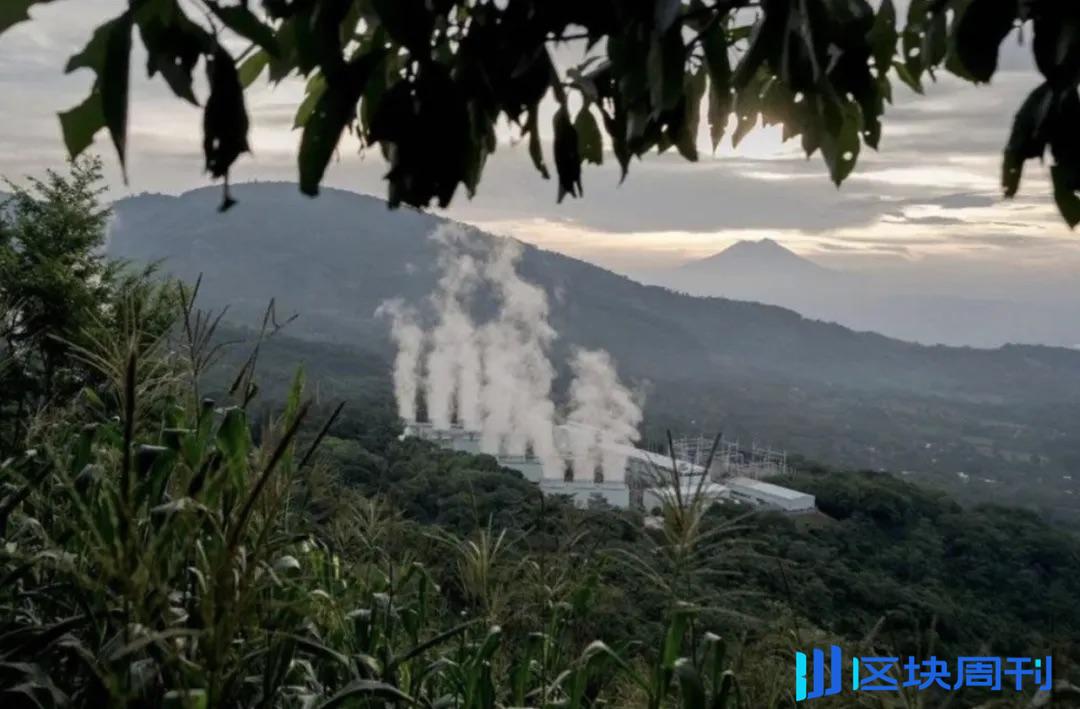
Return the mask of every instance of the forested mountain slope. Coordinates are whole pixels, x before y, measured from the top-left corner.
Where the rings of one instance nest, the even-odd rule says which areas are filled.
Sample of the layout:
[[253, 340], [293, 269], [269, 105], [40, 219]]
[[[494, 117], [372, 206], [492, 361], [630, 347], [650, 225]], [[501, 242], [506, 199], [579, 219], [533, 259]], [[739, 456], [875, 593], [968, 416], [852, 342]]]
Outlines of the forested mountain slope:
[[[572, 346], [602, 347], [614, 354], [622, 373], [646, 394], [646, 425], [652, 435], [669, 426], [683, 432], [717, 431], [776, 444], [831, 463], [906, 470], [942, 481], [977, 499], [1019, 493], [1048, 507], [1070, 508], [1075, 498], [1067, 475], [1080, 465], [1080, 441], [1071, 422], [1080, 417], [1080, 353], [1058, 348], [1011, 346], [990, 350], [922, 346], [807, 319], [782, 308], [718, 298], [692, 297], [638, 283], [582, 261], [528, 247], [521, 262], [522, 275], [545, 288], [551, 304], [551, 322], [558, 333], [556, 361]], [[217, 213], [218, 191], [204, 188], [180, 196], [142, 195], [116, 203], [109, 253], [141, 262], [162, 260], [164, 269], [188, 280], [203, 275], [203, 304], [230, 307], [230, 320], [250, 325], [257, 321], [270, 298], [276, 298], [279, 313], [300, 313], [287, 334], [311, 341], [315, 361], [331, 356], [324, 345], [345, 344], [384, 356], [390, 352], [385, 324], [374, 317], [376, 306], [392, 296], [422, 305], [437, 279], [437, 246], [427, 236], [442, 221], [435, 216], [406, 209], [390, 211], [380, 199], [328, 189], [315, 201], [299, 196], [293, 184], [236, 185], [237, 207], [225, 214]]]

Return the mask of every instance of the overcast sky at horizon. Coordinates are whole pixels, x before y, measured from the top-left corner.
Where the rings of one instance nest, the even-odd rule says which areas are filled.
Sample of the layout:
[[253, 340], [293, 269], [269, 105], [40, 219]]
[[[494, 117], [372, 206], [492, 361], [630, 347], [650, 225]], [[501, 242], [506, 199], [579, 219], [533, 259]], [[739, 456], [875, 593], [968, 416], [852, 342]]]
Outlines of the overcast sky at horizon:
[[[830, 182], [819, 154], [806, 161], [794, 140], [782, 145], [776, 130], [758, 130], [733, 151], [729, 140], [712, 156], [702, 125], [702, 161], [692, 165], [672, 153], [635, 162], [625, 183], [619, 187], [617, 165], [609, 153], [603, 167], [585, 166], [585, 199], [555, 203], [556, 183], [540, 179], [521, 147], [501, 146], [486, 168], [477, 197], [469, 202], [462, 189], [445, 215], [625, 272], [669, 266], [711, 254], [740, 239], [771, 238], [820, 262], [841, 267], [966, 264], [988, 271], [1020, 269], [1064, 274], [1080, 273], [1080, 235], [1071, 232], [1056, 213], [1043, 167], [1029, 162], [1019, 198], [1007, 202], [999, 197], [1000, 155], [1016, 108], [1038, 81], [1025, 49], [1009, 41], [1001, 71], [990, 86], [974, 87], [944, 76], [920, 98], [895, 81], [896, 104], [886, 112], [881, 154], [864, 148], [855, 172], [838, 191]], [[34, 21], [12, 27], [0, 40], [0, 174], [15, 179], [61, 165], [65, 155], [56, 113], [79, 103], [89, 90], [92, 73], [62, 74], [66, 58], [83, 47], [94, 25], [122, 10], [123, 0], [67, 0], [33, 8]], [[122, 185], [114, 152], [105, 132], [100, 133], [92, 149], [105, 157], [112, 196], [148, 191], [174, 193], [210, 184], [201, 167], [200, 110], [173, 98], [159, 77], [147, 81], [142, 59], [134, 58], [129, 131], [129, 186]], [[303, 90], [300, 82], [284, 82], [271, 92], [261, 80], [249, 95], [254, 154], [240, 158], [233, 180], [294, 179], [298, 134], [290, 129]], [[348, 137], [327, 175], [326, 185], [383, 196], [385, 164], [375, 150], [361, 157]]]

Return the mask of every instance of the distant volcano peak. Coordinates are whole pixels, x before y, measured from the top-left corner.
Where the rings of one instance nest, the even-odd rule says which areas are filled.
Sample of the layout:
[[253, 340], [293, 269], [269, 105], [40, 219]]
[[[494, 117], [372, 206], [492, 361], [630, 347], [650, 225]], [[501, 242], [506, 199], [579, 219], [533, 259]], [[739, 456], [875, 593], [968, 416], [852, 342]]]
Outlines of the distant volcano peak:
[[768, 273], [775, 276], [779, 272], [820, 273], [829, 270], [811, 261], [796, 254], [774, 239], [764, 238], [757, 240], [739, 240], [722, 251], [702, 259], [685, 264], [680, 270], [691, 272], [737, 270], [744, 273], [750, 271]]

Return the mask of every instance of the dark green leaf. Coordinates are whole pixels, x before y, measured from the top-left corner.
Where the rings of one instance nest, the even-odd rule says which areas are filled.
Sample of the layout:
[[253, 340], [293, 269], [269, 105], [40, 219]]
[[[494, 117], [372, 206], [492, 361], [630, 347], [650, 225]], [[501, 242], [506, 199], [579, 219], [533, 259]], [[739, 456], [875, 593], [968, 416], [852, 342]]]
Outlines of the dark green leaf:
[[688, 160], [693, 161], [698, 160], [697, 145], [697, 138], [700, 119], [700, 108], [707, 84], [706, 72], [703, 68], [694, 73], [686, 75], [685, 99], [685, 109], [682, 122], [677, 128], [676, 147], [681, 155]]
[[933, 12], [927, 20], [923, 37], [921, 52], [922, 65], [932, 72], [933, 68], [940, 64], [945, 57], [948, 47], [948, 32], [946, 16], [944, 12]]
[[549, 179], [550, 175], [543, 156], [538, 124], [538, 110], [533, 106], [529, 111], [528, 117], [525, 129], [529, 136], [528, 143], [528, 149], [531, 160], [544, 179]]
[[802, 112], [799, 110], [803, 104], [796, 104], [791, 90], [780, 80], [772, 78], [766, 84], [761, 93], [760, 107], [763, 124], [767, 126], [781, 125], [783, 129], [782, 139], [786, 141], [799, 134], [802, 128]]
[[78, 436], [73, 446], [71, 459], [69, 465], [69, 473], [76, 474], [83, 470], [86, 465], [90, 464], [93, 450], [93, 444], [99, 429], [96, 425], [88, 424], [83, 427]]
[[703, 665], [705, 669], [707, 678], [714, 694], [714, 700], [719, 691], [719, 686], [725, 660], [726, 647], [722, 638], [708, 631], [705, 635], [703, 643]]
[[415, 704], [414, 700], [394, 686], [386, 683], [370, 680], [355, 680], [347, 685], [340, 691], [327, 700], [317, 705], [317, 709], [331, 709], [347, 704], [349, 700], [360, 699], [370, 700], [379, 699], [386, 701], [404, 702], [408, 704]]
[[554, 137], [554, 150], [556, 169], [559, 183], [557, 199], [560, 203], [567, 193], [575, 197], [581, 196], [581, 157], [578, 147], [578, 137], [564, 103], [556, 112], [553, 119]]
[[885, 76], [892, 63], [896, 50], [898, 35], [896, 28], [896, 13], [892, 0], [883, 0], [875, 17], [874, 24], [867, 38], [870, 45], [876, 68], [879, 76]]
[[674, 108], [682, 97], [683, 77], [685, 62], [685, 50], [681, 33], [677, 28], [658, 36], [654, 36], [651, 42], [647, 59], [647, 71], [650, 99], [653, 110], [657, 112]]
[[165, 693], [162, 699], [162, 703], [163, 709], [207, 709], [208, 705], [208, 697], [205, 689], [189, 689], [187, 690], [171, 690]]
[[574, 121], [574, 127], [577, 134], [579, 153], [584, 160], [597, 165], [601, 165], [603, 161], [603, 141], [599, 127], [587, 104], [581, 108]]
[[379, 20], [393, 39], [406, 47], [416, 56], [423, 56], [429, 52], [431, 35], [435, 25], [435, 18], [426, 0], [371, 0], [371, 4], [374, 8]]
[[312, 112], [305, 120], [299, 155], [300, 190], [305, 194], [313, 196], [318, 194], [320, 184], [328, 164], [346, 127], [355, 120], [359, 95], [347, 87], [327, 87], [317, 98]]
[[335, 664], [339, 665], [344, 668], [351, 670], [352, 664], [349, 658], [345, 655], [321, 643], [314, 639], [290, 633], [281, 633], [281, 635], [288, 638], [303, 650], [309, 653], [326, 659]]
[[732, 136], [732, 146], [737, 146], [746, 135], [756, 126], [761, 109], [762, 95], [765, 86], [766, 76], [763, 71], [757, 75], [752, 82], [740, 89], [735, 97], [733, 108], [737, 121], [736, 128]]
[[245, 89], [251, 86], [261, 74], [268, 64], [270, 60], [270, 55], [261, 49], [254, 52], [243, 61], [238, 69], [238, 73], [241, 84]]
[[[281, 81], [302, 63], [309, 63], [301, 61], [301, 50], [310, 44], [310, 17], [305, 14], [297, 14], [282, 22], [277, 33], [280, 56], [269, 56], [269, 81], [276, 83]], [[313, 61], [309, 62], [314, 65]]]
[[923, 88], [921, 82], [909, 69], [906, 63], [896, 62], [893, 66], [902, 82], [908, 86], [913, 91], [919, 94], [923, 94]]
[[313, 113], [316, 107], [326, 90], [326, 83], [321, 74], [315, 74], [309, 80], [307, 85], [304, 99], [298, 107], [293, 126], [294, 129], [304, 127]]
[[224, 7], [215, 2], [209, 2], [208, 5], [215, 16], [227, 27], [238, 34], [254, 43], [273, 57], [281, 57], [281, 50], [274, 29], [260, 20], [248, 7], [246, 3]]
[[632, 156], [627, 139], [627, 132], [626, 115], [620, 100], [616, 100], [614, 113], [601, 109], [605, 129], [611, 140], [613, 152], [620, 166], [620, 182], [626, 178], [629, 162]]
[[0, 4], [0, 35], [12, 26], [18, 23], [29, 19], [29, 9], [32, 5], [52, 1], [50, 0], [3, 0]]
[[248, 454], [251, 444], [246, 416], [243, 410], [238, 407], [234, 407], [227, 410], [217, 433], [217, 446], [227, 458], [234, 460], [241, 460]]
[[678, 18], [682, 7], [682, 0], [655, 0], [655, 5], [654, 9], [655, 21], [658, 31], [662, 33], [668, 31]]
[[464, 173], [462, 180], [466, 187], [470, 199], [475, 196], [488, 156], [495, 151], [497, 143], [494, 126], [495, 116], [487, 115], [476, 109], [476, 104], [472, 104], [469, 111], [470, 133], [470, 139], [465, 148], [467, 155]]
[[[442, 206], [449, 204], [460, 184], [469, 185], [476, 177], [492, 144], [493, 117], [481, 105], [465, 102], [464, 79], [439, 62], [423, 63], [411, 79], [397, 81], [379, 100], [369, 133], [370, 141], [378, 142], [390, 165], [386, 178], [390, 187], [389, 201], [393, 207], [403, 202], [413, 206], [425, 207], [435, 200]], [[364, 87], [366, 76], [364, 81], [349, 80], [348, 85]], [[383, 56], [381, 51], [373, 57], [376, 62]], [[328, 76], [329, 91], [335, 86]]]
[[835, 109], [836, 118], [831, 117], [835, 108], [822, 99], [822, 108], [819, 112], [824, 123], [824, 129], [821, 135], [821, 150], [833, 182], [839, 186], [855, 167], [861, 145], [859, 135], [861, 124], [861, 114], [857, 104], [847, 102]]
[[473, 658], [474, 662], [485, 662], [489, 661], [498, 648], [502, 640], [503, 632], [499, 626], [493, 626], [488, 629], [483, 642], [476, 652]]
[[247, 498], [237, 514], [229, 520], [229, 532], [226, 543], [230, 550], [235, 550], [252, 514], [255, 504], [261, 495], [270, 478], [278, 467], [287, 458], [291, 460], [291, 452], [293, 448], [293, 443], [301, 424], [305, 418], [310, 407], [310, 401], [302, 405], [294, 418], [279, 439], [263, 469], [247, 494]]
[[732, 108], [733, 100], [730, 90], [719, 88], [711, 84], [709, 94], [708, 119], [713, 150], [715, 151], [723, 137]]
[[1051, 169], [1051, 175], [1054, 187], [1054, 199], [1062, 216], [1072, 229], [1080, 222], [1080, 199], [1075, 190], [1073, 175], [1064, 166], [1054, 165]]
[[143, 43], [147, 51], [147, 70], [150, 77], [160, 72], [175, 94], [193, 104], [198, 104], [192, 89], [192, 72], [199, 58], [205, 53], [212, 51], [213, 39], [207, 32], [188, 18], [176, 0], [153, 0], [142, 5], [137, 12], [136, 20]]
[[906, 75], [901, 75], [902, 79], [911, 86], [918, 94], [922, 92], [921, 79], [926, 67], [923, 57], [923, 49], [924, 37], [927, 30], [927, 19], [929, 15], [929, 0], [911, 0], [908, 9], [907, 21], [901, 36], [902, 57], [901, 62], [906, 71]]
[[224, 48], [219, 47], [207, 65], [210, 93], [204, 112], [204, 138], [203, 145], [207, 169], [214, 178], [226, 177], [231, 167], [239, 155], [249, 150], [248, 141], [249, 120], [244, 100], [243, 90], [234, 61]]
[[684, 709], [698, 709], [706, 706], [706, 694], [701, 678], [693, 664], [688, 658], [683, 657], [677, 660], [674, 667], [676, 678], [679, 684], [681, 705]]
[[17, 627], [0, 635], [0, 647], [8, 657], [17, 656], [31, 657], [36, 655], [62, 637], [77, 630], [89, 621], [85, 615], [77, 615], [57, 621], [48, 625], [37, 625]]
[[140, 475], [139, 488], [137, 492], [137, 501], [146, 501], [151, 505], [156, 505], [161, 502], [175, 468], [177, 454], [168, 448], [157, 446], [141, 445], [137, 447], [135, 462]]
[[82, 103], [67, 111], [59, 114], [64, 142], [67, 148], [69, 155], [73, 158], [79, 155], [92, 144], [94, 136], [99, 130], [105, 127], [105, 122], [100, 91], [95, 87], [90, 94]]
[[147, 634], [140, 637], [112, 650], [108, 657], [108, 661], [115, 663], [143, 651], [151, 645], [165, 644], [169, 641], [179, 638], [191, 638], [196, 637], [203, 631], [198, 629], [182, 628], [171, 628], [161, 631]]
[[878, 148], [882, 130], [881, 117], [884, 112], [886, 97], [889, 86], [889, 79], [883, 76], [876, 79], [871, 88], [858, 98], [863, 122], [862, 132], [863, 138], [867, 145], [874, 149]]
[[94, 112], [99, 108], [104, 125], [108, 128], [121, 163], [122, 169], [126, 169], [126, 137], [132, 20], [132, 15], [129, 11], [97, 28], [89, 42], [82, 52], [71, 57], [65, 71], [69, 73], [81, 68], [88, 68], [94, 71], [97, 77], [93, 91], [99, 94], [98, 100], [92, 98], [66, 114], [67, 120], [62, 115], [61, 119], [65, 126], [65, 136], [71, 135], [75, 140], [67, 146], [73, 158], [80, 153], [72, 151], [73, 146], [83, 149], [89, 145], [85, 134], [96, 122]]
[[[376, 65], [367, 81], [360, 101], [359, 118], [363, 132], [366, 136], [370, 131], [373, 119], [377, 111], [382, 97], [395, 79], [399, 76], [400, 66], [400, 57], [386, 55]], [[308, 92], [312, 89], [311, 80], [309, 80]]]
[[957, 19], [954, 34], [955, 49], [957, 58], [972, 78], [978, 82], [988, 82], [997, 69], [999, 46], [1012, 29], [1016, 21], [1019, 9], [1017, 0], [971, 0], [966, 9]]
[[135, 462], [136, 471], [139, 476], [145, 476], [158, 458], [170, 450], [162, 446], [148, 445], [143, 444], [136, 447]]
[[725, 132], [733, 101], [731, 86], [731, 68], [728, 53], [727, 37], [721, 24], [715, 23], [703, 34], [702, 41], [709, 78], [708, 119], [713, 150], [715, 151]]
[[1031, 92], [1015, 116], [1011, 133], [1004, 154], [1002, 173], [1002, 184], [1006, 198], [1014, 196], [1018, 190], [1024, 163], [1029, 158], [1041, 158], [1045, 151], [1047, 141], [1046, 124], [1053, 101], [1054, 93], [1049, 83], [1044, 83]]
[[1033, 38], [1032, 48], [1037, 68], [1046, 79], [1060, 85], [1070, 84], [1075, 86], [1080, 79], [1080, 16], [1076, 3], [1066, 2], [1062, 3], [1024, 3], [1025, 8], [1034, 21], [1032, 31]]
[[106, 124], [118, 153], [126, 182], [126, 142], [132, 25], [129, 12], [125, 16], [110, 34], [107, 44], [103, 74], [99, 75], [103, 108]]
[[55, 685], [45, 668], [39, 663], [0, 661], [0, 675], [4, 680], [3, 689], [0, 689], [0, 705], [15, 707], [35, 707], [40, 708], [70, 706], [70, 698]]
[[730, 670], [725, 670], [721, 676], [719, 686], [713, 690], [715, 693], [711, 709], [727, 709], [728, 705], [728, 699], [734, 690], [736, 694], [736, 707], [740, 707], [738, 688], [734, 673]]
[[482, 620], [478, 618], [466, 621], [426, 640], [390, 659], [387, 665], [390, 670], [416, 658], [429, 650], [462, 634], [472, 626]]
[[744, 87], [754, 79], [759, 69], [768, 57], [775, 55], [780, 47], [783, 38], [784, 22], [787, 18], [780, 13], [787, 7], [776, 3], [770, 3], [775, 7], [766, 7], [764, 17], [754, 25], [749, 48], [736, 66], [732, 79], [733, 88], [741, 92]]
[[662, 667], [669, 670], [674, 669], [676, 661], [679, 657], [689, 623], [695, 613], [694, 609], [684, 604], [680, 604], [673, 612], [665, 636], [659, 660]]

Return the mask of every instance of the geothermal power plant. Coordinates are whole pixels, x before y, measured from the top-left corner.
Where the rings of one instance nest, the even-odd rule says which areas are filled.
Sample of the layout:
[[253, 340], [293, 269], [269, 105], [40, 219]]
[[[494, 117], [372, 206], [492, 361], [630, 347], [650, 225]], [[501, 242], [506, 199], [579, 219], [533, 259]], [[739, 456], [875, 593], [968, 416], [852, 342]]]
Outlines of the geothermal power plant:
[[[604, 350], [574, 349], [567, 364], [572, 376], [563, 406], [556, 407], [551, 389], [556, 375], [549, 353], [556, 334], [549, 322], [547, 292], [518, 275], [521, 245], [509, 239], [496, 240], [449, 224], [436, 230], [431, 237], [439, 246], [440, 279], [424, 309], [394, 299], [381, 305], [378, 313], [387, 318], [397, 348], [392, 379], [399, 414], [406, 424], [404, 433], [452, 450], [493, 455], [502, 466], [516, 470], [547, 494], [567, 495], [581, 506], [596, 501], [620, 508], [655, 509], [677, 479], [687, 492], [698, 489], [715, 498], [798, 513], [815, 509], [813, 496], [766, 482], [763, 478], [788, 472], [784, 454], [755, 448], [745, 452], [736, 444], [724, 441], [706, 470], [708, 450], [699, 438], [677, 441], [674, 451], [659, 453], [636, 447], [642, 418], [641, 399], [620, 381], [614, 361]], [[497, 306], [484, 320], [474, 316], [479, 301]]]

